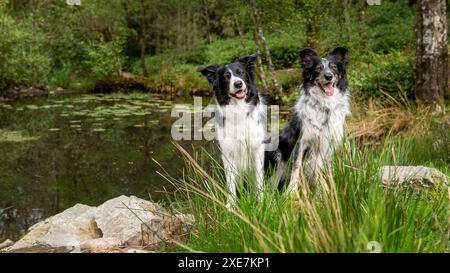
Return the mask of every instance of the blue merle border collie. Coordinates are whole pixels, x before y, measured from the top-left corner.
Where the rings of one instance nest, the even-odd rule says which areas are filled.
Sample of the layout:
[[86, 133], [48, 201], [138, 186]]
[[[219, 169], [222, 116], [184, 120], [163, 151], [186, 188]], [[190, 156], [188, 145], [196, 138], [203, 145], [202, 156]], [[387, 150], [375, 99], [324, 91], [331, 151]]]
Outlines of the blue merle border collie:
[[300, 90], [301, 95], [294, 107], [294, 114], [284, 129], [280, 132], [278, 149], [268, 153], [267, 161], [276, 166], [276, 173], [273, 179], [276, 183], [281, 181], [286, 174], [287, 164], [294, 150], [290, 179], [287, 190], [291, 193], [296, 191], [299, 185], [304, 166], [305, 175], [308, 177], [308, 181], [312, 182], [314, 177], [330, 165], [334, 152], [343, 142], [346, 117], [350, 115], [350, 99], [346, 75], [346, 66], [348, 62], [348, 52], [346, 48], [339, 47], [332, 49], [328, 56], [322, 57], [313, 49], [307, 48], [301, 50], [300, 55], [301, 67], [303, 71], [303, 80]]
[[264, 161], [266, 130], [265, 105], [256, 88], [255, 71], [255, 62], [258, 53], [240, 58], [235, 62], [222, 66], [216, 64], [197, 69], [206, 77], [213, 88], [215, 94], [216, 106], [215, 116], [216, 124], [216, 131], [223, 162], [227, 186], [231, 194], [227, 202], [228, 209], [231, 209], [236, 199], [236, 190], [239, 180], [240, 174], [252, 170], [256, 177], [256, 188], [258, 191], [258, 200], [261, 196], [264, 183]]

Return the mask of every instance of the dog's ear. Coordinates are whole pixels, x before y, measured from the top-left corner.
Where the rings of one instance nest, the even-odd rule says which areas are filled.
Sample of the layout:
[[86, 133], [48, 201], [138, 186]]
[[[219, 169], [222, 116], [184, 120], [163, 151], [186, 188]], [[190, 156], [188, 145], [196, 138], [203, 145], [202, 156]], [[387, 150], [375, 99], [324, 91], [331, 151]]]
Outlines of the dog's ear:
[[313, 58], [314, 56], [318, 56], [317, 52], [313, 49], [309, 48], [305, 48], [300, 51], [300, 60], [301, 68], [303, 69], [307, 69], [312, 67], [313, 63]]
[[331, 50], [329, 55], [334, 55], [337, 62], [348, 63], [348, 51], [346, 48], [342, 47], [337, 47]]
[[220, 68], [220, 66], [216, 64], [215, 64], [204, 67], [199, 67], [197, 70], [197, 72], [199, 72], [203, 74], [208, 80], [213, 85], [217, 78], [217, 73]]
[[238, 59], [238, 62], [240, 62], [244, 64], [248, 73], [250, 74], [253, 79], [255, 76], [255, 62], [259, 55], [259, 53], [258, 52], [254, 53], [254, 54], [242, 57]]
[[238, 61], [248, 65], [253, 65], [259, 55], [259, 53], [257, 52], [251, 55], [240, 57]]

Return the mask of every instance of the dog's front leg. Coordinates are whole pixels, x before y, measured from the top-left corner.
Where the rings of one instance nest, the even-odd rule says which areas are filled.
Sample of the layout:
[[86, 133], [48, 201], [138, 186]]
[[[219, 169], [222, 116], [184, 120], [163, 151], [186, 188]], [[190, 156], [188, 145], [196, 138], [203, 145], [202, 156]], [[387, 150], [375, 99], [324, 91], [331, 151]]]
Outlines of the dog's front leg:
[[260, 201], [263, 195], [264, 189], [264, 147], [258, 147], [254, 152], [254, 170], [256, 177], [257, 200]]
[[272, 190], [274, 190], [278, 187], [286, 172], [286, 164], [283, 160], [279, 160], [281, 161], [277, 163], [275, 174], [270, 178], [270, 185]]
[[236, 201], [237, 195], [236, 193], [237, 189], [237, 184], [236, 186], [237, 180], [237, 169], [233, 162], [228, 159], [225, 157], [223, 157], [224, 168], [227, 186], [229, 192], [229, 196], [227, 198], [227, 202], [226, 207], [227, 205], [228, 210], [232, 210]]
[[287, 193], [290, 194], [295, 194], [298, 189], [300, 184], [301, 174], [302, 172], [303, 174], [303, 169], [302, 165], [303, 165], [304, 144], [300, 143], [299, 142], [298, 148], [295, 154], [294, 155], [294, 162], [292, 166], [290, 181], [287, 189]]

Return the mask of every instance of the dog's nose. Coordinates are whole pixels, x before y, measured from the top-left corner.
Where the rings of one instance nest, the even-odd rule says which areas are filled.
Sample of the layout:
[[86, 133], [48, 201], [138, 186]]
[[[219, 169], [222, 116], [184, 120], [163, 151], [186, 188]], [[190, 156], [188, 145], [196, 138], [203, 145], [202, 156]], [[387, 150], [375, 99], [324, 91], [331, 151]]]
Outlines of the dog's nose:
[[324, 78], [325, 76], [325, 79], [329, 81], [332, 80], [333, 76], [333, 74], [331, 73], [325, 73]]
[[234, 82], [234, 87], [240, 89], [238, 88], [242, 88], [243, 84], [242, 81], [239, 80]]

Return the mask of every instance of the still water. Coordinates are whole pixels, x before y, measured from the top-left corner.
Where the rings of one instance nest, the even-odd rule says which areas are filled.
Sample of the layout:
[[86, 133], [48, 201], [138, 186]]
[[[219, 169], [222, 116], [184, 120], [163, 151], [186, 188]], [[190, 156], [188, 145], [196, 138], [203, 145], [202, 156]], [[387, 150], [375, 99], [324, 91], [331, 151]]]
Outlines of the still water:
[[[62, 95], [17, 102], [0, 101], [0, 242], [8, 238], [16, 240], [25, 233], [28, 227], [77, 203], [81, 203], [96, 206], [111, 198], [121, 195], [133, 195], [155, 201], [164, 201], [166, 196], [164, 189], [170, 192], [171, 185], [156, 172], [163, 169], [175, 177], [180, 177], [183, 167], [183, 159], [171, 143], [171, 126], [175, 118], [171, 118], [171, 110], [175, 103], [191, 104], [191, 100], [175, 101], [163, 100], [148, 94], [134, 93], [132, 94], [86, 95]], [[210, 142], [191, 143], [184, 141], [182, 145], [190, 152], [197, 145], [202, 145], [214, 150], [215, 144]], [[211, 99], [205, 97], [204, 102], [209, 103]]]

